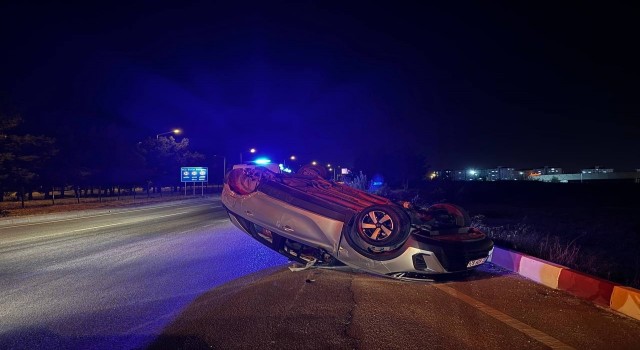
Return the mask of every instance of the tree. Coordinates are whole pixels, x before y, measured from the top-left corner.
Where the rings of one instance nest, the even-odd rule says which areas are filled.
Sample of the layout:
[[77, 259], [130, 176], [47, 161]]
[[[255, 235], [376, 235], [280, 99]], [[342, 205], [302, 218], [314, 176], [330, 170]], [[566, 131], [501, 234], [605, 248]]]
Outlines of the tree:
[[36, 182], [50, 161], [57, 152], [54, 139], [42, 135], [38, 136], [27, 134], [23, 135], [11, 134], [10, 132], [21, 124], [22, 120], [20, 116], [12, 116], [0, 115], [0, 193], [3, 194], [0, 198], [2, 201], [5, 191], [18, 191], [24, 206], [24, 198], [25, 188], [30, 193], [37, 184]]
[[156, 187], [163, 185], [171, 185], [176, 184], [179, 180], [179, 173], [180, 167], [187, 166], [194, 166], [204, 161], [205, 159], [204, 155], [189, 150], [189, 140], [185, 137], [178, 142], [173, 136], [168, 137], [152, 138], [145, 139], [139, 146], [140, 152], [145, 159], [147, 168], [150, 172], [150, 176], [149, 180], [153, 182]]
[[116, 191], [116, 187], [124, 187], [132, 188], [146, 183], [150, 176], [145, 166], [145, 159], [140, 153], [136, 143], [127, 135], [127, 130], [116, 124], [97, 121], [80, 129], [78, 125], [68, 124], [62, 125], [55, 130], [60, 137], [58, 144], [61, 151], [52, 166], [48, 168], [42, 182], [46, 194], [53, 186], [61, 188], [60, 196], [64, 196], [64, 188], [72, 184], [74, 189], [83, 190], [87, 193], [97, 188], [101, 191], [107, 191], [112, 194]]

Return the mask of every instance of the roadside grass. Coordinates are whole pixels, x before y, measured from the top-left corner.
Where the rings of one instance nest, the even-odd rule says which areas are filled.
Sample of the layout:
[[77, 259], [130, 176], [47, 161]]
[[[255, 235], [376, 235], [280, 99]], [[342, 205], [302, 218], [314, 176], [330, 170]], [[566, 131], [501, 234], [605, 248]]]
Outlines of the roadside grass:
[[479, 213], [486, 211], [490, 215], [478, 214], [472, 215], [472, 225], [487, 233], [494, 241], [496, 245], [534, 256], [579, 271], [636, 288], [640, 288], [640, 257], [638, 253], [640, 238], [630, 221], [606, 225], [601, 222], [610, 223], [612, 218], [620, 214], [620, 209], [611, 209], [611, 212], [599, 210], [599, 214], [567, 209], [541, 210], [527, 207], [525, 216], [514, 215], [508, 218], [503, 215], [491, 218], [491, 213], [495, 213], [495, 207], [487, 211], [476, 207], [472, 212]]
[[431, 183], [417, 191], [387, 191], [392, 199], [408, 200], [421, 207], [440, 202], [458, 203], [472, 215], [472, 224], [488, 234], [497, 245], [536, 257], [614, 282], [640, 289], [640, 203], [637, 199], [640, 195], [640, 186], [632, 183], [555, 184], [531, 182], [484, 182], [451, 181]]

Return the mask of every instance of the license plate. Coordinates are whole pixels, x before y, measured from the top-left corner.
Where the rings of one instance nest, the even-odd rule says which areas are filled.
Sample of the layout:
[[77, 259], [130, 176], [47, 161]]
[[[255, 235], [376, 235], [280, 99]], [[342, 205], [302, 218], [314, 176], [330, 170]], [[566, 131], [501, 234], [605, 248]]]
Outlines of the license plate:
[[484, 263], [487, 259], [487, 257], [483, 258], [474, 260], [468, 262], [467, 266], [468, 268], [480, 265]]

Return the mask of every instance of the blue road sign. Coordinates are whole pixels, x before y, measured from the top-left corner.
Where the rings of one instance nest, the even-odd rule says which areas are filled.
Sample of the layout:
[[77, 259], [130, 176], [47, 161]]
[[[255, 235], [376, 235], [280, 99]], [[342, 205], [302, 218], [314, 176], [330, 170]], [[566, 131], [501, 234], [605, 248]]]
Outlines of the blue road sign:
[[181, 182], [208, 182], [208, 167], [181, 167]]

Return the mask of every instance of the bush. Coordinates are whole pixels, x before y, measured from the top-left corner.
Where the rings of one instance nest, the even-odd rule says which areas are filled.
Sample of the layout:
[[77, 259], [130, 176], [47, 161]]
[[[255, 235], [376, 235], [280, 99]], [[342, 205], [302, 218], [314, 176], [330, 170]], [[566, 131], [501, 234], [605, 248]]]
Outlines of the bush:
[[364, 191], [368, 191], [370, 187], [370, 184], [368, 179], [366, 175], [361, 172], [358, 175], [354, 176], [352, 181], [346, 183], [347, 185], [356, 189]]

